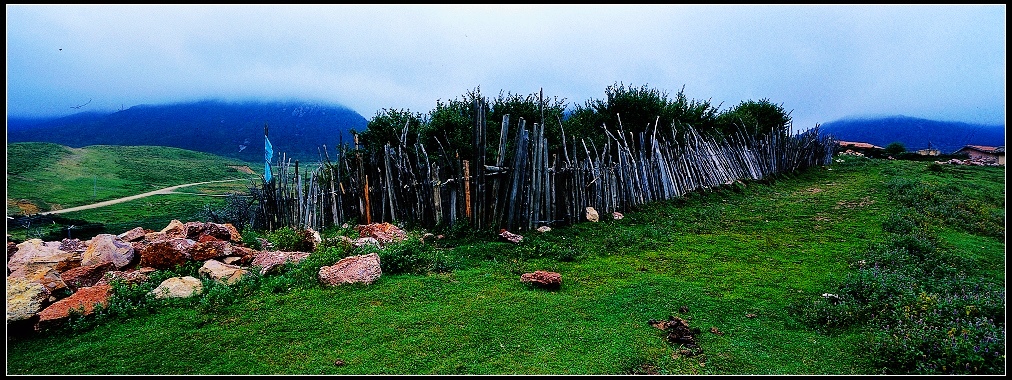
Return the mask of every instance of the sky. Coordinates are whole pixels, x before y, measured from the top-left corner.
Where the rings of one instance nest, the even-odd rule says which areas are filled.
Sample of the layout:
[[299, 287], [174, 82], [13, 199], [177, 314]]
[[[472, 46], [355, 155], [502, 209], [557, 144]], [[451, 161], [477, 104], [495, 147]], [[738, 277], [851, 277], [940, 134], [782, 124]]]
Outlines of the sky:
[[114, 111], [141, 104], [175, 103], [196, 100], [296, 99], [344, 105], [369, 119], [383, 109], [404, 109], [425, 114], [438, 102], [453, 99], [479, 87], [483, 95], [543, 93], [572, 105], [603, 98], [608, 85], [646, 86], [710, 103], [723, 111], [745, 101], [767, 99], [789, 111], [796, 131], [843, 118], [900, 115], [938, 120], [1004, 125], [1006, 108], [1006, 5], [418, 5], [6, 5], [7, 117], [60, 116], [87, 111]]

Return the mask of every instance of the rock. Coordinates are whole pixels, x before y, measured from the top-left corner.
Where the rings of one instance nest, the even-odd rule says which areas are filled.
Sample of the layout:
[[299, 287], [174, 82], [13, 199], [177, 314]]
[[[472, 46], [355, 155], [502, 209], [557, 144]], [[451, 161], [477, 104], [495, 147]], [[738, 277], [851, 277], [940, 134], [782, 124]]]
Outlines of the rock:
[[7, 241], [7, 262], [9, 262], [13, 255], [17, 252], [18, 248], [17, 249], [17, 244], [11, 241]]
[[170, 238], [163, 232], [150, 232], [146, 233], [142, 241], [147, 243], [160, 241], [165, 240]]
[[59, 272], [51, 267], [43, 266], [25, 266], [11, 273], [7, 278], [18, 278], [41, 284], [45, 287], [50, 296], [56, 295], [57, 297], [61, 297], [69, 290], [66, 284], [62, 279]]
[[614, 220], [620, 220], [624, 218], [624, 215], [616, 211], [616, 212], [611, 213]]
[[160, 269], [169, 269], [181, 264], [183, 264], [190, 260], [189, 253], [189, 248], [195, 244], [193, 240], [182, 238], [172, 238], [170, 239], [153, 242], [148, 245], [141, 251], [140, 265]]
[[332, 266], [325, 266], [320, 269], [318, 275], [319, 279], [325, 284], [334, 286], [343, 284], [354, 283], [361, 283], [370, 284], [376, 281], [382, 274], [379, 256], [375, 252], [370, 254], [346, 257], [340, 260]]
[[33, 266], [25, 272], [33, 272], [42, 267], [48, 267], [53, 268], [59, 266], [73, 267], [72, 263], [67, 263], [74, 261], [75, 257], [73, 253], [62, 251], [51, 245], [47, 246], [41, 239], [31, 239], [16, 245], [18, 249], [12, 256], [8, 263], [8, 270], [14, 272], [26, 266]]
[[111, 284], [117, 281], [122, 281], [127, 285], [133, 285], [142, 283], [148, 281], [149, 277], [148, 275], [157, 270], [150, 267], [143, 267], [139, 269], [133, 269], [125, 271], [108, 271], [95, 285], [106, 284]]
[[159, 231], [159, 233], [164, 234], [166, 238], [186, 238], [186, 225], [178, 220], [173, 219], [166, 227]]
[[[184, 234], [186, 238], [198, 241], [204, 236], [208, 236], [223, 241], [231, 241], [233, 236], [233, 231], [237, 237], [238, 233], [234, 228], [230, 229], [224, 225], [215, 223], [188, 222], [183, 225]], [[241, 242], [241, 239], [237, 242]]]
[[238, 265], [240, 264], [235, 264], [242, 260], [242, 257], [234, 256], [229, 256], [227, 257], [222, 258], [222, 262], [226, 264], [233, 265]]
[[552, 289], [558, 289], [561, 285], [561, 274], [555, 272], [543, 271], [536, 271], [531, 273], [526, 273], [521, 276], [521, 282], [538, 287]]
[[508, 241], [515, 243], [519, 243], [523, 240], [523, 236], [516, 234], [514, 234], [504, 229], [501, 229], [499, 235], [500, 236], [504, 238]]
[[356, 248], [367, 245], [381, 246], [380, 242], [376, 239], [372, 237], [363, 237], [352, 240], [352, 245]]
[[[685, 345], [686, 348], [693, 349], [698, 348], [696, 336], [699, 332], [699, 328], [690, 328], [688, 322], [684, 319], [674, 316], [670, 316], [668, 320], [660, 320], [662, 321], [652, 320], [648, 321], [649, 324], [668, 333], [666, 337], [667, 341], [671, 344], [678, 344]], [[700, 350], [682, 354], [690, 356], [700, 353]]]
[[243, 241], [240, 233], [236, 227], [229, 223], [221, 224], [228, 230], [230, 235], [229, 240], [233, 243], [240, 243]]
[[261, 252], [254, 249], [242, 246], [236, 245], [232, 245], [232, 255], [237, 257], [240, 259], [228, 264], [243, 265], [249, 265], [255, 257], [255, 256]]
[[597, 211], [592, 207], [586, 207], [585, 212], [586, 210], [586, 219], [591, 222], [598, 222], [599, 220], [599, 216]]
[[250, 264], [253, 268], [259, 268], [259, 274], [264, 275], [274, 273], [279, 270], [287, 263], [298, 263], [308, 257], [311, 253], [299, 252], [269, 251], [271, 252], [261, 252], [257, 254]]
[[76, 291], [81, 288], [94, 286], [110, 271], [114, 269], [114, 265], [111, 261], [102, 264], [83, 266], [66, 271], [59, 275], [72, 291]]
[[551, 231], [552, 229], [548, 226], [542, 226], [537, 228], [537, 231], [541, 233], [545, 233]]
[[[198, 242], [189, 247], [189, 254], [191, 260], [198, 261], [204, 261], [232, 255], [231, 243], [221, 240], [212, 240], [208, 241]], [[205, 235], [200, 238], [202, 239], [208, 235]]]
[[59, 247], [61, 251], [73, 253], [79, 253], [83, 254], [88, 247], [85, 243], [80, 240], [75, 238], [73, 239], [66, 238], [61, 240]]
[[380, 245], [387, 245], [387, 244], [400, 241], [406, 238], [406, 234], [404, 231], [389, 223], [383, 222], [385, 223], [376, 223], [365, 225], [360, 225], [356, 227], [361, 237], [371, 237], [377, 240]]
[[133, 264], [136, 255], [132, 245], [118, 239], [115, 235], [107, 234], [100, 234], [91, 239], [91, 242], [87, 249], [82, 255], [81, 266], [97, 265], [107, 262], [113, 262], [117, 269], [122, 269]]
[[8, 323], [30, 319], [40, 311], [49, 297], [49, 293], [42, 284], [30, 281], [20, 278], [12, 278], [8, 277], [6, 281], [6, 293], [7, 297], [6, 310]]
[[97, 305], [106, 306], [111, 295], [111, 286], [107, 285], [97, 285], [95, 286], [82, 288], [69, 297], [56, 302], [39, 312], [39, 323], [40, 327], [69, 317], [72, 310], [81, 311], [83, 315], [91, 315]]
[[137, 227], [116, 236], [122, 241], [127, 242], [131, 242], [139, 240], [144, 238], [147, 233], [142, 227]]
[[227, 285], [231, 285], [241, 280], [243, 276], [248, 275], [250, 271], [238, 266], [225, 264], [213, 259], [205, 261], [203, 265], [197, 272], [202, 276], [210, 278]]
[[191, 276], [173, 277], [165, 280], [149, 293], [158, 299], [173, 298], [187, 298], [201, 293], [203, 289], [202, 284], [200, 280]]

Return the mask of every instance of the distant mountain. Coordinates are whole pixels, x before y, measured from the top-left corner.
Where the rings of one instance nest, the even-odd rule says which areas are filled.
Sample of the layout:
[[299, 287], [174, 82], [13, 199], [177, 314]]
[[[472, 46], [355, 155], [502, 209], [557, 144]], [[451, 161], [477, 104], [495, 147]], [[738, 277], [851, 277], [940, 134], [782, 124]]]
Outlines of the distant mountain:
[[350, 130], [363, 131], [367, 123], [366, 119], [356, 112], [339, 105], [289, 101], [263, 102], [231, 102], [208, 100], [195, 102], [160, 105], [141, 105], [113, 113], [82, 113], [58, 118], [44, 119], [8, 118], [7, 142], [50, 142], [73, 147], [96, 145], [149, 145], [173, 147], [197, 151], [253, 162], [264, 160], [264, 124], [268, 125], [269, 137], [275, 153], [305, 161], [319, 160], [321, 146], [325, 145], [332, 156], [338, 143], [353, 143]]
[[903, 116], [893, 116], [877, 118], [849, 118], [826, 123], [820, 126], [820, 132], [834, 136], [839, 140], [869, 143], [883, 147], [894, 142], [901, 142], [908, 151], [926, 149], [929, 145], [945, 154], [953, 152], [968, 144], [991, 146], [1005, 146], [1005, 125], [988, 125], [930, 120]]

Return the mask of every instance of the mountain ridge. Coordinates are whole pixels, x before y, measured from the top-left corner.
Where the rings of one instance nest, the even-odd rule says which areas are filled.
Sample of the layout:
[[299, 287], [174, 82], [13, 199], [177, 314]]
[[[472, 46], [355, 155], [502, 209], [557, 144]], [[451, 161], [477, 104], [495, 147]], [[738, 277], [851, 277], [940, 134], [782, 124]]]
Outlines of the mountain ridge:
[[895, 142], [901, 143], [909, 151], [931, 148], [940, 150], [943, 154], [949, 154], [967, 145], [1005, 146], [1005, 126], [1001, 124], [981, 124], [961, 122], [932, 120], [901, 115], [891, 115], [889, 116], [863, 117], [849, 117], [821, 124], [819, 128], [820, 133], [831, 135], [840, 140], [860, 142], [864, 142], [884, 147]]
[[111, 113], [87, 112], [52, 118], [8, 118], [7, 143], [36, 141], [56, 143], [76, 148], [93, 145], [149, 145], [175, 147], [253, 162], [262, 161], [264, 153], [263, 140], [265, 124], [275, 153], [301, 160], [319, 160], [323, 146], [330, 150], [342, 143], [352, 143], [351, 130], [363, 131], [368, 121], [355, 111], [340, 105], [296, 100], [274, 101], [228, 101], [209, 99], [200, 101], [139, 105]]

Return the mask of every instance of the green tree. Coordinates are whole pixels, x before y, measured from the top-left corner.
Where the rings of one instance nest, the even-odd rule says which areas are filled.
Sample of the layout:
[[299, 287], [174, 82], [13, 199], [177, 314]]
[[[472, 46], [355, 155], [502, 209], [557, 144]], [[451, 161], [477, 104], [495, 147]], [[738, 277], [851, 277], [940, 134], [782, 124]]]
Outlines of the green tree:
[[719, 132], [725, 135], [733, 134], [739, 131], [757, 137], [763, 136], [772, 133], [790, 133], [791, 119], [789, 113], [780, 105], [775, 104], [765, 98], [758, 101], [747, 100], [719, 114], [717, 122]]
[[[353, 131], [358, 137], [360, 146], [369, 153], [380, 153], [385, 144], [396, 146], [400, 144], [403, 137], [407, 139], [406, 143], [409, 147], [415, 144], [417, 136], [423, 125], [422, 115], [418, 113], [413, 113], [406, 109], [381, 109], [368, 123], [365, 130], [360, 133]], [[406, 125], [408, 129], [407, 135], [402, 137]]]
[[884, 150], [888, 155], [893, 156], [897, 156], [907, 151], [905, 147], [901, 142], [894, 142], [887, 145]]

